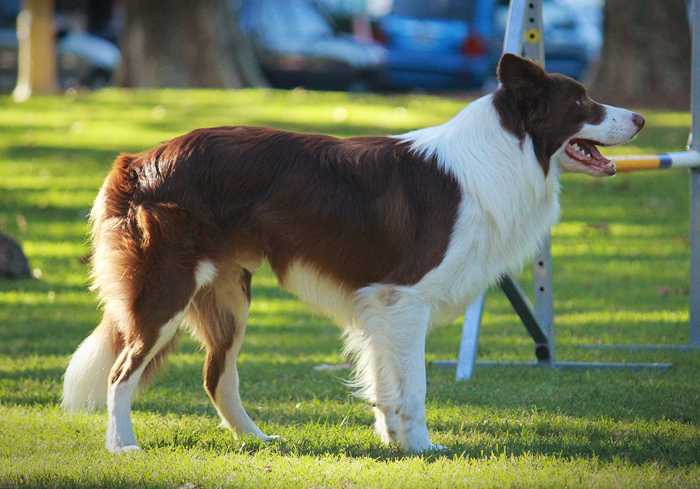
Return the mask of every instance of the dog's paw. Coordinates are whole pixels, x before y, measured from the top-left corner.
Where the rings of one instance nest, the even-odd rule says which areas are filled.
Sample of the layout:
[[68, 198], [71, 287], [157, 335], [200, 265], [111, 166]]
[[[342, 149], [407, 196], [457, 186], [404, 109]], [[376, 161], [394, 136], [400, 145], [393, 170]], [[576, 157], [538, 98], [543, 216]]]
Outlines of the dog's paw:
[[279, 435], [262, 435], [261, 437], [260, 435], [260, 440], [265, 443], [270, 443], [278, 441], [283, 441], [284, 439]]
[[426, 443], [416, 444], [412, 446], [407, 448], [406, 452], [407, 451], [414, 454], [434, 454], [446, 451], [448, 448], [442, 445], [433, 443], [427, 441]]
[[425, 452], [430, 452], [437, 453], [446, 451], [449, 449], [445, 446], [439, 444], [431, 443], [429, 448], [424, 451]]
[[128, 445], [124, 446], [121, 446], [107, 447], [110, 452], [114, 454], [118, 454], [131, 453], [141, 451], [141, 448], [137, 445]]

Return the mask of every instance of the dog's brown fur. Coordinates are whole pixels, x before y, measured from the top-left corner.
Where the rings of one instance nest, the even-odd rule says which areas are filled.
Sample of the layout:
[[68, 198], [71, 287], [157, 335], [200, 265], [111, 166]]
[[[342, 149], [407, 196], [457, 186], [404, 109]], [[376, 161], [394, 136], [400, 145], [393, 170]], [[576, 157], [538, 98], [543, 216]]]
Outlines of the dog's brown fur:
[[[115, 318], [124, 344], [109, 380], [114, 383], [127, 379], [154, 344], [160, 328], [178, 312], [187, 309], [187, 317], [208, 351], [204, 377], [207, 391], [213, 399], [223, 359], [237, 329], [243, 329], [250, 297], [251, 274], [263, 259], [268, 260], [282, 284], [291, 262], [300, 261], [322, 272], [350, 291], [372, 283], [414, 284], [443, 259], [455, 218], [459, 193], [455, 180], [435, 169], [436, 161], [422, 159], [397, 139], [378, 137], [341, 139], [248, 127], [221, 127], [194, 131], [142, 154], [119, 156], [100, 193], [105, 205], [94, 215], [95, 268], [95, 282], [106, 305], [106, 313]], [[215, 281], [195, 293], [195, 268], [202, 259], [212, 260], [220, 274]], [[233, 311], [221, 297], [224, 293], [237, 304]]]

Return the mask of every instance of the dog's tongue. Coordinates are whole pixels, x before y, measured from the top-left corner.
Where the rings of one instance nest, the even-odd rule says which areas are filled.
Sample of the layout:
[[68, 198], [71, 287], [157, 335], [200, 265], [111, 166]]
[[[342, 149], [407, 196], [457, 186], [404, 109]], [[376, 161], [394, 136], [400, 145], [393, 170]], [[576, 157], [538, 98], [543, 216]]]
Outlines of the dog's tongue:
[[577, 139], [571, 141], [569, 144], [570, 148], [567, 148], [567, 153], [575, 159], [608, 175], [613, 175], [617, 172], [615, 166], [612, 161], [601, 154], [594, 143], [591, 141], [583, 139]]
[[574, 141], [577, 145], [585, 150], [585, 156], [587, 160], [592, 160], [599, 164], [606, 164], [610, 163], [610, 160], [606, 158], [600, 153], [595, 144], [590, 141], [586, 140], [579, 140]]

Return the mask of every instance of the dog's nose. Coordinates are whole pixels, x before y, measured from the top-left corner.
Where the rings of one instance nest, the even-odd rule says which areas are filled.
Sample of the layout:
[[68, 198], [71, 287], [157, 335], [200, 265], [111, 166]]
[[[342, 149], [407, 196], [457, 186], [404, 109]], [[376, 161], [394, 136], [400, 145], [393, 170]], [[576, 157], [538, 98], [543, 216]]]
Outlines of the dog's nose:
[[632, 121], [638, 129], [639, 130], [640, 130], [644, 127], [645, 123], [645, 121], [644, 117], [639, 114], [635, 113], [632, 117]]

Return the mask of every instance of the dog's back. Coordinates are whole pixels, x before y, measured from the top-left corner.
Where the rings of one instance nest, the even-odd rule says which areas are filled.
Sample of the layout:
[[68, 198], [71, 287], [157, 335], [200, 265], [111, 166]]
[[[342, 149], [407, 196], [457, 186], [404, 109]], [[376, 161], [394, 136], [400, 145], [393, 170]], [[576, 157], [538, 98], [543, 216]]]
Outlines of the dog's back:
[[[392, 138], [379, 137], [340, 139], [327, 136], [300, 134], [253, 127], [220, 127], [193, 131], [143, 154], [119, 157], [105, 185], [103, 219], [121, 219], [135, 241], [144, 241], [140, 233], [151, 232], [147, 221], [169, 219], [177, 228], [158, 226], [158, 232], [177, 234], [182, 242], [192, 238], [193, 259], [245, 251], [262, 253], [282, 280], [291, 260], [304, 260], [353, 289], [385, 279], [398, 284], [413, 283], [442, 259], [455, 217], [459, 191], [453, 178], [437, 170], [433, 159], [424, 159], [409, 150], [408, 145]], [[402, 266], [407, 259], [411, 267]], [[97, 217], [96, 230], [101, 226]]]

